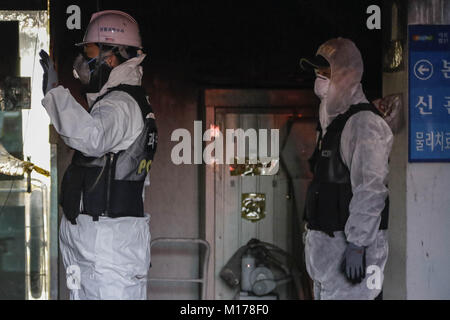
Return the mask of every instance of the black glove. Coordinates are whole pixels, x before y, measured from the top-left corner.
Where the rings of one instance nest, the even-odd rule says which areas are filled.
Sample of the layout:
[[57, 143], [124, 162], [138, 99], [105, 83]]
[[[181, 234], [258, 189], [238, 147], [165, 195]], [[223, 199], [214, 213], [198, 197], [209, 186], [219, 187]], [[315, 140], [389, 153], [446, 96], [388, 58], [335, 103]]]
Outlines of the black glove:
[[58, 77], [53, 62], [47, 53], [43, 50], [41, 50], [39, 54], [41, 58], [40, 63], [42, 67], [44, 72], [43, 77], [43, 90], [44, 96], [50, 90], [58, 85]]
[[349, 281], [355, 284], [360, 283], [365, 277], [366, 273], [365, 248], [355, 245], [352, 243], [348, 243], [347, 247], [345, 251], [342, 266], [342, 270]]

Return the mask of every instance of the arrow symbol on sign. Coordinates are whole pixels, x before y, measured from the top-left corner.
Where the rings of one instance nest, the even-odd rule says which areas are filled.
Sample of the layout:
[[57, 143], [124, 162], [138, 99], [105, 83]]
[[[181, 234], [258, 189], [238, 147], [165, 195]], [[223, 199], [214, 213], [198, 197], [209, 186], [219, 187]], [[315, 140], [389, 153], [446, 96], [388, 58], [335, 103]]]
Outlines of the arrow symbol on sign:
[[427, 72], [431, 70], [423, 65], [420, 65], [418, 69], [417, 69], [419, 73], [423, 76], [425, 72]]
[[423, 59], [416, 62], [413, 69], [414, 73], [415, 76], [420, 80], [427, 80], [432, 77], [433, 73], [433, 64], [429, 61], [425, 59]]

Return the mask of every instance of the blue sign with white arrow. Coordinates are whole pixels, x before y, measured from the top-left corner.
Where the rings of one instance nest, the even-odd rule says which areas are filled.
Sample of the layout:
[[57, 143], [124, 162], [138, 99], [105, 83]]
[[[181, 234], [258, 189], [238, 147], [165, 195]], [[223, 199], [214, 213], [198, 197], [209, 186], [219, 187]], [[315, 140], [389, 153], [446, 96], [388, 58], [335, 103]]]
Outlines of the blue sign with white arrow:
[[409, 35], [409, 162], [450, 162], [450, 25], [410, 25], [408, 29]]

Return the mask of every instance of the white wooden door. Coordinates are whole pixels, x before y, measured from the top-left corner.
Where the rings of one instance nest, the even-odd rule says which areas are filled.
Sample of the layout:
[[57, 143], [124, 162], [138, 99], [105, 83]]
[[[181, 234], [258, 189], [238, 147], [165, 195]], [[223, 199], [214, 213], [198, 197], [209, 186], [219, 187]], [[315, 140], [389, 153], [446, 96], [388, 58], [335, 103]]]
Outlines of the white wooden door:
[[[252, 238], [271, 243], [288, 252], [292, 252], [292, 236], [291, 232], [292, 210], [290, 210], [290, 202], [288, 198], [288, 183], [286, 173], [280, 168], [276, 175], [268, 176], [232, 176], [228, 165], [218, 165], [215, 182], [215, 227], [216, 233], [215, 250], [216, 290], [215, 299], [232, 299], [238, 291], [230, 289], [218, 276], [221, 269], [235, 252]], [[288, 114], [229, 113], [218, 113], [216, 115], [216, 123], [223, 133], [227, 129], [279, 129], [284, 125], [289, 116]], [[253, 222], [241, 217], [241, 201], [243, 193], [261, 193], [265, 195], [265, 216], [261, 221]], [[247, 144], [246, 156], [253, 152], [257, 152], [257, 146]], [[278, 292], [281, 298], [287, 298], [287, 291], [284, 285]], [[268, 147], [270, 153], [270, 141]]]

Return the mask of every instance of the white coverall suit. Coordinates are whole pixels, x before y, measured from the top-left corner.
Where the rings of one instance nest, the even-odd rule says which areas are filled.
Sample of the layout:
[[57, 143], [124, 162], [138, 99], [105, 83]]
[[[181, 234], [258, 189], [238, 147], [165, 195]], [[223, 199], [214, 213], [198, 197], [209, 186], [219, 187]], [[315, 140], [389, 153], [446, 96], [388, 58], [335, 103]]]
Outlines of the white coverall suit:
[[[370, 300], [376, 298], [382, 290], [375, 281], [368, 285], [371, 274], [366, 272], [366, 276], [360, 284], [352, 284], [347, 279], [341, 269], [347, 242], [366, 247], [366, 267], [377, 266], [381, 272], [378, 284], [382, 284], [384, 268], [387, 260], [388, 252], [387, 230], [379, 230], [381, 215], [388, 192], [386, 185], [388, 172], [388, 159], [393, 141], [392, 131], [384, 120], [370, 111], [361, 111], [348, 119], [342, 133], [340, 149], [341, 158], [349, 170], [353, 195], [349, 208], [350, 214], [343, 231], [334, 232], [334, 238], [320, 231], [308, 230], [305, 239], [305, 257], [307, 270], [314, 283], [314, 299], [359, 299]], [[328, 60], [331, 68], [330, 85], [326, 96], [321, 102], [319, 112], [321, 126], [325, 135], [327, 126], [340, 114], [346, 112], [351, 105], [368, 102], [362, 90], [361, 81], [363, 70], [363, 62], [359, 51], [351, 40], [339, 38], [327, 41], [316, 52]]]
[[[142, 217], [123, 217], [117, 218], [99, 217], [99, 221], [94, 222], [91, 216], [82, 214], [77, 217], [77, 224], [73, 225], [63, 216], [60, 227], [60, 247], [64, 265], [72, 272], [71, 299], [127, 299], [138, 300], [147, 298], [147, 275], [150, 265], [150, 247], [149, 214]], [[47, 93], [42, 102], [56, 130], [67, 145], [90, 157], [100, 157], [109, 152], [116, 153], [129, 147], [143, 130], [144, 124], [140, 108], [136, 101], [124, 91], [113, 91], [95, 104], [90, 114], [73, 98], [68, 89], [58, 86]], [[141, 85], [143, 71], [140, 64], [146, 55], [141, 55], [127, 61], [112, 69], [108, 80], [99, 93], [87, 95], [90, 108], [97, 97], [105, 93], [108, 89], [120, 84]], [[78, 267], [80, 272], [79, 284], [76, 279]]]

